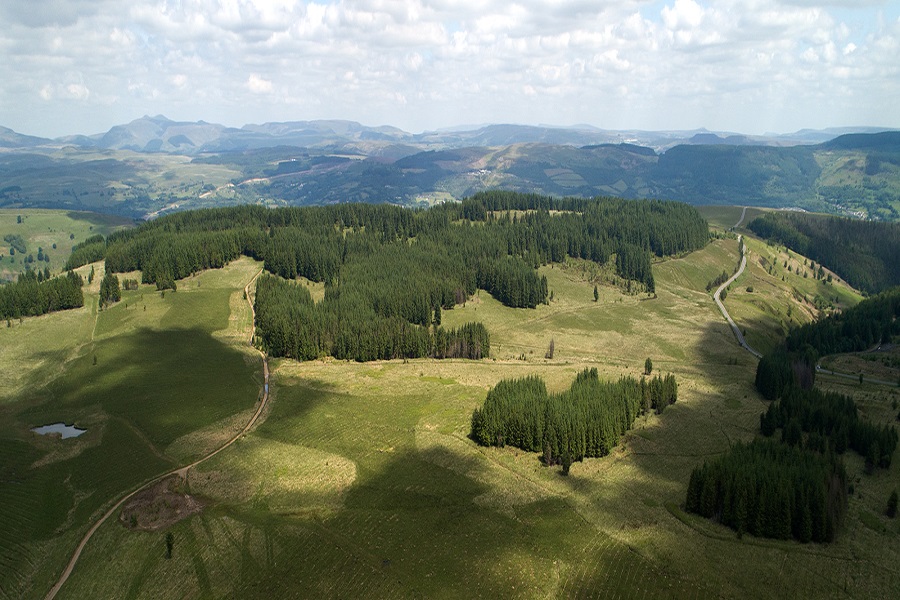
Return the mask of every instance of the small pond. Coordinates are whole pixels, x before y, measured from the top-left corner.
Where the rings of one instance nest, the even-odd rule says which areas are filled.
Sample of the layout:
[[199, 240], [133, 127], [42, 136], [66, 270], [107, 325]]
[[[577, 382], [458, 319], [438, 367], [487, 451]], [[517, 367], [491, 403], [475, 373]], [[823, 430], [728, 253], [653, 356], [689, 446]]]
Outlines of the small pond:
[[74, 437], [76, 437], [86, 432], [88, 430], [78, 428], [73, 425], [67, 425], [63, 423], [56, 423], [37, 427], [32, 429], [33, 432], [44, 435], [59, 433], [63, 439]]

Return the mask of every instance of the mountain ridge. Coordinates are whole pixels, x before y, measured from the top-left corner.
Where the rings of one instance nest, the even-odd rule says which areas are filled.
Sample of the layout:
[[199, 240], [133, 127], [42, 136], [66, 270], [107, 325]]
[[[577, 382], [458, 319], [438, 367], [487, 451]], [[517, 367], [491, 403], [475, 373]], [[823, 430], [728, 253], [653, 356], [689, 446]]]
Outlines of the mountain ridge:
[[562, 126], [503, 123], [453, 127], [412, 134], [391, 125], [367, 126], [352, 120], [331, 119], [270, 122], [232, 127], [204, 121], [175, 121], [161, 114], [154, 116], [145, 115], [128, 123], [115, 125], [105, 132], [93, 134], [77, 134], [50, 139], [22, 134], [0, 126], [0, 147], [10, 149], [68, 145], [86, 148], [195, 155], [211, 152], [241, 151], [285, 145], [312, 147], [357, 143], [378, 144], [401, 144], [420, 149], [477, 146], [506, 146], [519, 143], [543, 143], [578, 146], [625, 143], [652, 148], [659, 153], [680, 144], [786, 146], [819, 144], [845, 134], [863, 134], [888, 131], [892, 128], [846, 127], [817, 130], [804, 129], [794, 133], [757, 135], [702, 129], [686, 130], [606, 130], [586, 124]]
[[159, 115], [144, 117], [101, 134], [49, 141], [0, 130], [5, 145], [0, 153], [0, 207], [72, 208], [151, 218], [165, 211], [243, 203], [262, 203], [273, 206], [358, 202], [421, 205], [465, 197], [482, 190], [501, 189], [555, 196], [645, 198], [677, 200], [696, 205], [735, 204], [814, 211], [881, 220], [900, 220], [900, 131], [846, 133], [818, 144], [752, 143], [755, 138], [722, 132], [692, 131], [679, 138], [672, 132], [656, 132], [653, 139], [639, 139], [627, 132], [492, 124], [464, 132], [409, 134], [391, 126], [368, 127], [353, 121], [300, 121], [246, 125], [239, 129], [203, 122], [178, 122]]

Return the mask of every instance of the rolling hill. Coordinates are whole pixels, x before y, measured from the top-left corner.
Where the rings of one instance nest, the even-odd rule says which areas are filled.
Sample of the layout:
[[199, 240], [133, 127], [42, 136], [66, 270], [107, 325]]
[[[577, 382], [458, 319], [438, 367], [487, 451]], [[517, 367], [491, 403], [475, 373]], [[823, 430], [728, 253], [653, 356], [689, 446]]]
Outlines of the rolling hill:
[[[704, 286], [739, 258], [738, 240], [723, 234], [693, 253], [654, 260], [657, 297], [629, 293], [595, 262], [570, 258], [540, 267], [554, 298], [532, 309], [511, 308], [483, 289], [442, 313], [445, 327], [477, 321], [491, 328], [490, 360], [424, 359], [370, 361], [269, 359], [271, 376], [247, 343], [253, 331], [253, 284], [264, 263], [245, 257], [178, 281], [178, 292], [143, 284], [123, 292], [122, 302], [97, 310], [103, 262], [79, 267], [82, 274], [98, 270], [82, 308], [24, 320], [0, 329], [0, 474], [0, 566], [0, 598], [43, 598], [54, 583], [86, 530], [119, 498], [152, 478], [201, 458], [241, 431], [266, 387], [272, 395], [256, 426], [211, 459], [128, 503], [98, 528], [58, 597], [192, 598], [197, 597], [552, 597], [892, 597], [898, 588], [898, 522], [883, 516], [885, 499], [899, 480], [900, 464], [866, 475], [862, 457], [846, 453], [847, 471], [854, 486], [843, 531], [832, 544], [803, 544], [744, 535], [682, 510], [691, 470], [756, 436], [766, 406], [752, 384], [757, 360], [739, 348]], [[645, 413], [610, 455], [575, 463], [567, 477], [541, 463], [538, 453], [503, 447], [479, 447], [468, 437], [473, 409], [482, 405], [488, 390], [502, 380], [540, 375], [552, 394], [567, 389], [585, 368], [595, 368], [604, 380], [641, 376], [649, 356], [655, 370], [678, 378], [678, 401], [661, 414]], [[852, 306], [860, 297], [839, 279], [829, 283], [800, 275], [806, 258], [750, 238], [751, 261], [725, 302], [756, 345], [777, 338], [783, 326], [814, 320], [813, 295], [828, 294]], [[863, 415], [880, 423], [895, 422], [897, 392], [878, 385], [826, 384], [857, 397]], [[67, 440], [37, 436], [29, 428], [53, 421], [73, 422], [88, 432]], [[292, 284], [322, 303], [326, 285], [299, 278]], [[710, 210], [724, 230], [736, 223], [740, 209]], [[793, 269], [766, 269], [789, 259]], [[556, 356], [544, 355], [552, 339]], [[193, 502], [193, 512], [173, 514]]]
[[585, 126], [566, 128], [539, 126], [499, 125], [413, 134], [391, 127], [367, 127], [351, 121], [303, 121], [229, 127], [203, 122], [176, 122], [161, 116], [147, 116], [97, 135], [48, 140], [23, 136], [7, 130], [0, 132], [0, 142], [9, 149], [0, 155], [0, 206], [86, 209], [147, 218], [164, 211], [239, 203], [264, 203], [270, 205], [305, 205], [360, 201], [415, 205], [460, 198], [491, 187], [550, 195], [644, 197], [679, 200], [697, 205], [734, 203], [777, 208], [792, 208], [883, 220], [900, 219], [900, 132], [853, 132], [830, 138], [827, 132], [799, 132], [797, 136], [750, 137], [720, 132], [611, 132]]

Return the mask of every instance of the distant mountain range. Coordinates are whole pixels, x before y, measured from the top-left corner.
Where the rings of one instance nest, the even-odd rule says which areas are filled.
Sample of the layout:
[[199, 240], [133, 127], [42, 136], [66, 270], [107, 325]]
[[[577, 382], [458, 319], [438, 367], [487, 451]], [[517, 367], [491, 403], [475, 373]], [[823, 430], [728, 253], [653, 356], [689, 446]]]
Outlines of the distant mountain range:
[[127, 124], [115, 126], [105, 133], [90, 135], [77, 135], [51, 139], [28, 136], [0, 127], [0, 148], [60, 147], [64, 146], [142, 152], [160, 152], [189, 155], [288, 146], [311, 148], [343, 146], [355, 146], [366, 154], [391, 155], [425, 149], [459, 148], [473, 146], [506, 146], [523, 143], [536, 143], [577, 146], [625, 143], [649, 147], [659, 152], [679, 144], [782, 146], [823, 143], [845, 133], [876, 133], [885, 129], [867, 127], [802, 130], [792, 134], [771, 134], [756, 136], [702, 130], [678, 131], [603, 130], [587, 125], [565, 127], [500, 124], [456, 128], [413, 134], [391, 126], [369, 127], [352, 121], [328, 120], [251, 124], [238, 128], [204, 122], [178, 122], [159, 115], [142, 117]]
[[33, 206], [79, 208], [150, 218], [165, 211], [246, 202], [302, 205], [357, 201], [414, 205], [464, 197], [482, 189], [500, 188], [554, 195], [644, 197], [680, 200], [695, 204], [737, 204], [797, 208], [885, 220], [900, 220], [900, 132], [866, 128], [803, 130], [792, 134], [756, 136], [706, 131], [606, 131], [586, 125], [567, 127], [508, 125], [483, 125], [412, 134], [393, 127], [368, 127], [348, 120], [303, 121], [231, 127], [203, 122], [176, 122], [162, 116], [144, 117], [100, 134], [43, 139], [0, 128], [0, 206]]

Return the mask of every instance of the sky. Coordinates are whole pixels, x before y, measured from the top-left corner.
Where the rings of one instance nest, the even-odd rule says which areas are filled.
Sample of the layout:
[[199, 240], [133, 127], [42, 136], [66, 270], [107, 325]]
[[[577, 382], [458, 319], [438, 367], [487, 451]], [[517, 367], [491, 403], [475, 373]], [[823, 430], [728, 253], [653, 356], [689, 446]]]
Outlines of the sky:
[[215, 122], [226, 125], [335, 118], [358, 121], [369, 126], [392, 125], [413, 133], [466, 124], [505, 123], [564, 125], [586, 124], [605, 129], [684, 130], [699, 128], [753, 134], [846, 126], [900, 127], [900, 0], [316, 0], [0, 0], [0, 124], [22, 133], [49, 137], [99, 133], [142, 116], [162, 114], [174, 120]]

